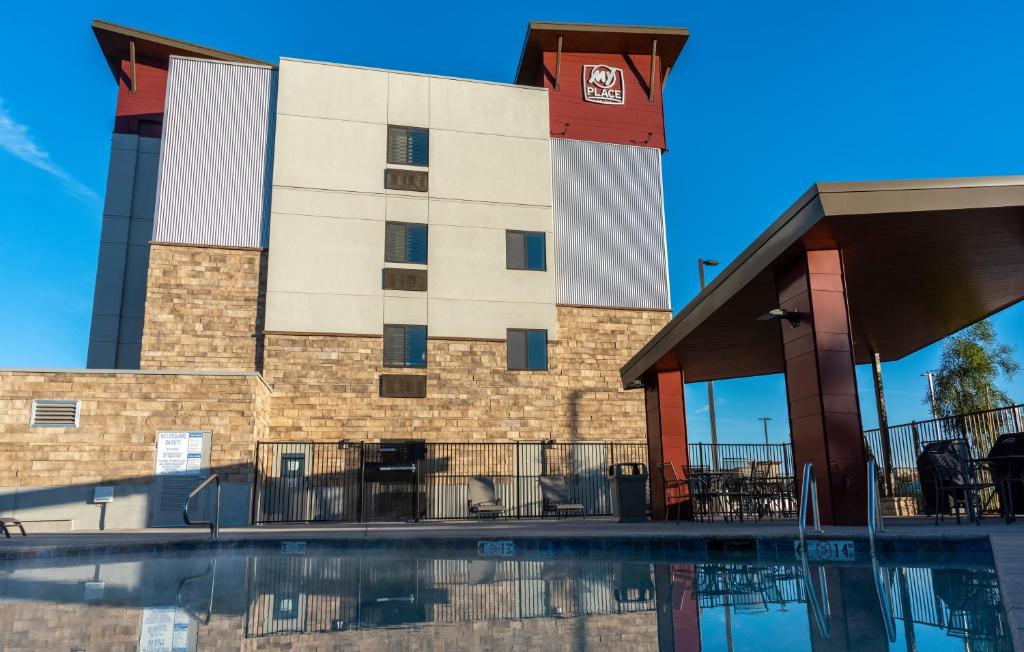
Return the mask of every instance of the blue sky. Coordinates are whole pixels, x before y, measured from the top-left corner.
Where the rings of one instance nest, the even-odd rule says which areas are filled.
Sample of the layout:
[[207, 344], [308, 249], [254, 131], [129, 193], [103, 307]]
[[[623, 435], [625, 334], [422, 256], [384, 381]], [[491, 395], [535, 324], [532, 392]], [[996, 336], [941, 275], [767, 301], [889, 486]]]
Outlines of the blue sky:
[[[116, 87], [88, 27], [95, 17], [267, 60], [290, 56], [498, 81], [512, 80], [528, 20], [685, 26], [692, 36], [671, 76], [665, 96], [670, 151], [664, 159], [672, 299], [678, 311], [697, 291], [696, 258], [717, 258], [726, 263], [815, 181], [1024, 174], [1024, 134], [1020, 117], [1024, 99], [1024, 49], [1018, 47], [1024, 4], [931, 2], [810, 2], [538, 3], [390, 3], [196, 2], [181, 0], [174, 3], [72, 2], [7, 4], [0, 30], [0, 197], [0, 367], [84, 367]], [[720, 440], [747, 441], [762, 436], [757, 416], [771, 416], [772, 439], [781, 441], [788, 432], [783, 380], [777, 376], [717, 383]], [[939, 349], [931, 347], [884, 367], [892, 421], [926, 418], [923, 371], [935, 366]], [[998, 331], [1024, 361], [1024, 306], [1018, 305], [994, 318]], [[687, 393], [691, 441], [707, 440], [706, 389], [694, 384]], [[876, 425], [868, 368], [858, 370], [865, 427]], [[1024, 400], [1024, 376], [1006, 385], [1015, 400]]]

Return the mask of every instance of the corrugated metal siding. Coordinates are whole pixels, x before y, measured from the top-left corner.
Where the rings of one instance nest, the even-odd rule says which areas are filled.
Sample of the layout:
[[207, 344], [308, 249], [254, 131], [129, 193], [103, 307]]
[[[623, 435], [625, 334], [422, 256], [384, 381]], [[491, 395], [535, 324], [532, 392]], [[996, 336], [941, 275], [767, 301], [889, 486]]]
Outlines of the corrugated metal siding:
[[657, 148], [628, 146], [552, 138], [556, 278], [558, 303], [612, 307], [665, 309], [670, 308], [660, 152]]
[[160, 242], [247, 247], [266, 247], [269, 228], [270, 200], [277, 71], [268, 67], [172, 57], [169, 71], [153, 240]]

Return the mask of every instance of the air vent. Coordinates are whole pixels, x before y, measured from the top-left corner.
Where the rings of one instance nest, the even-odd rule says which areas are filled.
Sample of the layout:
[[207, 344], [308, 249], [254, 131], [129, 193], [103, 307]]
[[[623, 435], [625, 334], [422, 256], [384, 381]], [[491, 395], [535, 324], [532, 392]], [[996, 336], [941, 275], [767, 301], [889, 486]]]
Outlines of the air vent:
[[421, 192], [427, 192], [428, 188], [428, 173], [424, 171], [387, 168], [385, 171], [385, 188], [388, 189]]
[[392, 374], [381, 374], [380, 379], [380, 396], [391, 398], [422, 398], [426, 396], [426, 375]]
[[416, 291], [421, 292], [427, 290], [427, 271], [420, 269], [390, 268], [383, 268], [382, 289], [389, 290]]
[[30, 427], [78, 427], [79, 407], [79, 400], [33, 400]]

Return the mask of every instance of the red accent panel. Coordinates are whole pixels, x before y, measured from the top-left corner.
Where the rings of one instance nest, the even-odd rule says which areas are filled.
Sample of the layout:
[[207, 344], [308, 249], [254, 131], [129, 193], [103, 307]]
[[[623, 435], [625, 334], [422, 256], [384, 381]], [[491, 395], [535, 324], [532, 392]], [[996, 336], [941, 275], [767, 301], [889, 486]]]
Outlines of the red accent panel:
[[830, 250], [809, 252], [777, 275], [777, 284], [780, 307], [803, 314], [805, 318], [796, 329], [781, 321], [794, 458], [798, 477], [807, 461], [814, 464], [823, 524], [866, 525], [866, 461], [859, 409], [853, 352], [840, 251]]
[[[651, 55], [627, 55], [568, 53], [562, 52], [559, 90], [554, 90], [556, 52], [545, 52], [543, 57], [542, 80], [537, 80], [549, 90], [551, 136], [628, 145], [641, 145], [666, 149], [666, 141], [661, 90], [660, 56], [655, 69], [653, 102], [648, 99], [648, 88], [651, 65]], [[622, 69], [624, 85], [624, 105], [599, 104], [586, 101], [583, 94], [583, 66], [588, 64], [601, 64]]]
[[678, 507], [681, 518], [689, 518], [692, 513], [690, 502], [686, 494], [665, 495], [662, 474], [658, 465], [671, 463], [681, 478], [688, 464], [688, 455], [682, 372], [677, 370], [656, 372], [654, 385], [645, 388], [648, 450], [651, 479], [652, 517], [657, 520], [665, 518], [666, 508], [674, 518]]
[[118, 85], [118, 97], [114, 131], [118, 133], [133, 134], [149, 137], [160, 137], [164, 108], [168, 67], [168, 61], [136, 60], [136, 93], [131, 93], [131, 63], [127, 58], [122, 62]]
[[700, 616], [697, 600], [696, 582], [696, 567], [692, 564], [654, 564], [657, 608], [658, 650], [677, 652], [701, 652]]

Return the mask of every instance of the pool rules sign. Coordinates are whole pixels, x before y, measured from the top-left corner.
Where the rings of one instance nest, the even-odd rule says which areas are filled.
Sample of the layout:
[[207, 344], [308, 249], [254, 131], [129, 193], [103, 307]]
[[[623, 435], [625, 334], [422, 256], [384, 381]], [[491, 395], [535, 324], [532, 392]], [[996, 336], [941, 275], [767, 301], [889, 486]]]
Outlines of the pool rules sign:
[[174, 475], [197, 476], [201, 472], [204, 447], [204, 440], [206, 433], [202, 432], [157, 432], [156, 475]]
[[[186, 497], [210, 472], [210, 460], [212, 445], [212, 431], [157, 431], [154, 476], [149, 503], [149, 527], [183, 526], [182, 505]], [[202, 519], [203, 501], [194, 501], [193, 515]]]
[[605, 65], [588, 64], [583, 66], [583, 92], [585, 101], [594, 103], [612, 105], [624, 105], [624, 79], [622, 69]]

